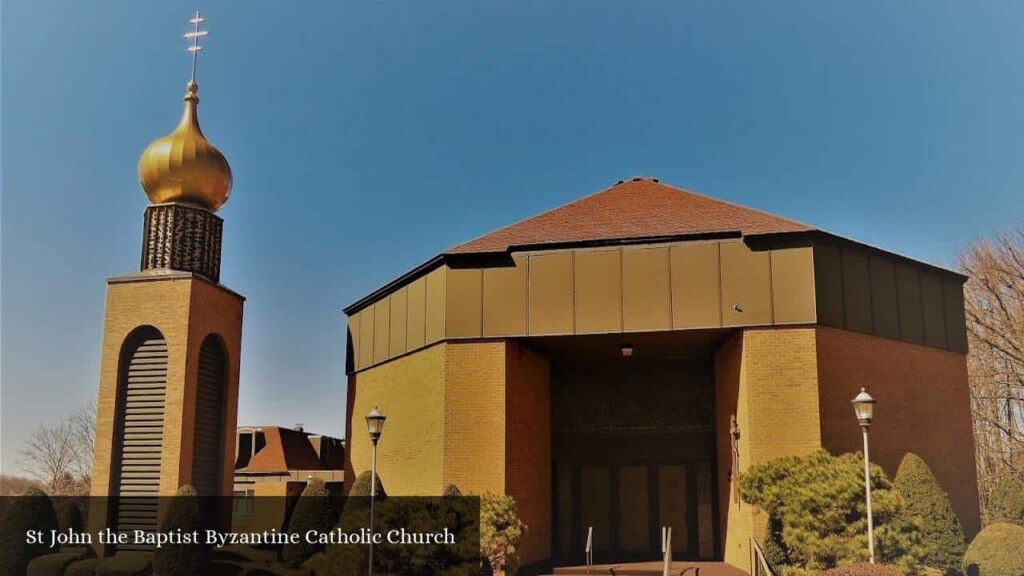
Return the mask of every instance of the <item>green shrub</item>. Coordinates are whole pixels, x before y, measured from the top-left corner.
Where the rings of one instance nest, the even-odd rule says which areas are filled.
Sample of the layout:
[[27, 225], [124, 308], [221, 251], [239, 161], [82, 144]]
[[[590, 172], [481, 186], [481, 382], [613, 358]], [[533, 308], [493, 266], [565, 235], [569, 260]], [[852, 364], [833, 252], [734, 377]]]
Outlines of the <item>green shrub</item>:
[[288, 527], [288, 532], [302, 535], [300, 542], [293, 544], [289, 543], [284, 545], [282, 549], [282, 559], [288, 566], [297, 566], [315, 554], [323, 550], [323, 545], [307, 542], [304, 536], [307, 531], [314, 530], [320, 532], [327, 532], [335, 525], [338, 519], [337, 509], [333, 500], [330, 496], [324, 482], [319, 479], [312, 479], [308, 483], [301, 494], [292, 514]]
[[60, 512], [58, 520], [60, 530], [66, 532], [70, 530], [76, 533], [80, 533], [84, 530], [84, 526], [82, 513], [77, 503], [73, 500], [68, 500]]
[[148, 576], [153, 573], [153, 554], [148, 552], [124, 552], [108, 557], [97, 564], [95, 572], [95, 576]]
[[443, 492], [443, 497], [461, 497], [462, 493], [460, 489], [454, 484], [448, 484], [445, 488]]
[[[363, 471], [356, 479], [352, 485], [348, 495], [356, 497], [370, 497], [370, 483], [371, 471]], [[381, 498], [385, 498], [386, 494], [379, 475], [376, 475], [376, 497]]]
[[269, 564], [278, 560], [276, 552], [272, 550], [260, 549], [245, 545], [230, 545], [222, 548], [212, 550], [211, 557], [212, 561], [258, 564]]
[[510, 496], [493, 494], [488, 492], [481, 497], [480, 508], [480, 538], [481, 556], [486, 559], [495, 574], [514, 573], [518, 558], [518, 544], [528, 528], [518, 517], [515, 500]]
[[789, 554], [782, 539], [782, 522], [776, 517], [770, 517], [766, 526], [763, 546], [762, 550], [766, 560], [770, 567], [777, 571], [781, 567], [790, 565]]
[[[168, 544], [156, 549], [153, 554], [153, 571], [161, 576], [189, 576], [202, 573], [209, 565], [211, 558], [211, 547], [202, 541], [198, 544]], [[205, 529], [204, 514], [197, 491], [191, 485], [185, 484], [170, 500], [159, 527], [160, 532], [168, 533], [180, 530], [184, 533], [199, 531], [201, 535]]]
[[1024, 483], [1012, 477], [1004, 477], [997, 481], [989, 493], [988, 502], [986, 509], [986, 523], [1009, 523], [1024, 526]]
[[50, 531], [58, 528], [58, 524], [51, 500], [42, 490], [33, 487], [26, 490], [21, 496], [13, 498], [5, 508], [3, 516], [0, 520], [0, 574], [24, 574], [30, 562], [34, 559], [51, 551], [46, 541], [36, 544], [29, 544], [26, 540], [26, 532], [35, 530], [42, 531], [48, 539]]
[[903, 572], [895, 566], [881, 564], [859, 563], [853, 563], [840, 566], [826, 570], [821, 572], [821, 576], [903, 576]]
[[907, 453], [902, 460], [893, 483], [894, 487], [903, 498], [904, 506], [901, 516], [905, 522], [916, 522], [920, 529], [924, 556], [924, 564], [946, 573], [955, 573], [959, 570], [967, 545], [965, 533], [946, 492], [938, 482], [924, 460], [912, 453]]
[[979, 533], [968, 548], [964, 558], [962, 568], [967, 576], [1024, 576], [1024, 527], [1006, 523], [997, 523], [988, 526]]
[[[864, 494], [863, 457], [857, 453], [837, 457], [820, 450], [806, 456], [779, 458], [751, 468], [740, 480], [740, 492], [745, 501], [758, 506], [781, 523], [781, 542], [790, 566], [806, 570], [823, 570], [845, 563], [868, 560], [866, 508]], [[882, 561], [909, 569], [919, 561], [922, 555], [919, 532], [914, 524], [907, 523], [899, 516], [903, 500], [893, 489], [881, 468], [872, 465], [870, 473], [875, 527], [876, 555]]]
[[77, 548], [57, 553], [44, 555], [36, 558], [29, 563], [25, 576], [62, 576], [69, 565], [86, 557], [87, 552], [87, 548]]
[[97, 567], [102, 560], [98, 558], [88, 558], [86, 559], [77, 561], [69, 565], [65, 571], [64, 576], [95, 576]]

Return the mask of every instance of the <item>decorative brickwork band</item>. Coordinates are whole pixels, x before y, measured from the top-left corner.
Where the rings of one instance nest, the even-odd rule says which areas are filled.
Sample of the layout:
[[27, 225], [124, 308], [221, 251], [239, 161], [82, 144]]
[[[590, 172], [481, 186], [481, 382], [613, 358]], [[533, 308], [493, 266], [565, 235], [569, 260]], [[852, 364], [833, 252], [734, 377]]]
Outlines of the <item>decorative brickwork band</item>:
[[145, 213], [141, 266], [141, 270], [165, 269], [198, 273], [215, 282], [219, 282], [220, 263], [223, 219], [206, 209], [188, 204], [171, 203], [148, 206]]

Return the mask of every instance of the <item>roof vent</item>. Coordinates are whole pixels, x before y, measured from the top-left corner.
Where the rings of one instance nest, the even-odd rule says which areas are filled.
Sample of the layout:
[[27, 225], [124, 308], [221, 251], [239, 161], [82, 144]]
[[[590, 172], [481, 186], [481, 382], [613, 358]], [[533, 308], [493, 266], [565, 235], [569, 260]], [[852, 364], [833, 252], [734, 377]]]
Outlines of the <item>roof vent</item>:
[[635, 182], [638, 181], [642, 181], [644, 177], [640, 176], [634, 176], [630, 179]]
[[302, 423], [296, 423], [293, 427], [293, 431], [300, 432], [304, 432], [304, 427]]

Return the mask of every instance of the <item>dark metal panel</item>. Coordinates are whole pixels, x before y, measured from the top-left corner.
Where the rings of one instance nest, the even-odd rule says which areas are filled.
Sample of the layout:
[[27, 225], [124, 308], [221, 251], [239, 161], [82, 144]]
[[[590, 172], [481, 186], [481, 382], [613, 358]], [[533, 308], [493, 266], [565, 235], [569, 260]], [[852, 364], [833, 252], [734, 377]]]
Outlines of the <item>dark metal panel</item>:
[[900, 324], [900, 339], [919, 344], [924, 344], [924, 332], [919, 273], [918, 268], [904, 264], [897, 264], [896, 269], [897, 289]]
[[895, 268], [893, 263], [888, 257], [872, 254], [869, 260], [870, 279], [871, 285], [872, 317], [873, 330], [876, 335], [891, 338], [899, 338], [899, 317]]
[[841, 253], [839, 248], [834, 244], [822, 242], [814, 244], [814, 265], [818, 323], [825, 325], [840, 328], [844, 327], [844, 313], [842, 285]]
[[966, 332], [966, 322], [962, 283], [955, 279], [945, 279], [942, 284], [947, 340], [949, 350], [965, 354], [968, 350], [968, 344]]
[[853, 247], [843, 247], [841, 251], [843, 287], [844, 320], [846, 329], [867, 333], [872, 333], [872, 314], [871, 293], [868, 256], [861, 250]]
[[930, 346], [942, 348], [946, 348], [946, 334], [944, 312], [944, 306], [942, 290], [942, 282], [938, 275], [925, 271], [921, 271], [920, 276], [924, 331], [925, 343]]

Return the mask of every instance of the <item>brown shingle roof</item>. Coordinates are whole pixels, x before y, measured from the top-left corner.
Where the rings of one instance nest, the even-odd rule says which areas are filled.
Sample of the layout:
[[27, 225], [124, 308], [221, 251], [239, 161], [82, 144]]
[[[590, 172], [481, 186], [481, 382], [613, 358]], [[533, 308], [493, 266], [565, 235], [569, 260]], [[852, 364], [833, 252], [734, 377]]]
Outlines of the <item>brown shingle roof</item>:
[[264, 447], [257, 452], [240, 472], [283, 472], [291, 470], [313, 470], [321, 468], [320, 459], [308, 439], [308, 434], [294, 430], [274, 426], [261, 428], [266, 442]]
[[809, 231], [814, 229], [795, 221], [663, 184], [653, 179], [633, 179], [613, 186], [562, 206], [510, 225], [449, 249], [445, 254], [465, 254], [503, 252], [515, 247], [609, 241], [613, 240], [734, 233], [745, 235]]

